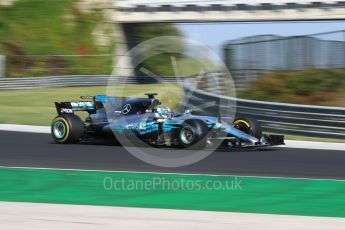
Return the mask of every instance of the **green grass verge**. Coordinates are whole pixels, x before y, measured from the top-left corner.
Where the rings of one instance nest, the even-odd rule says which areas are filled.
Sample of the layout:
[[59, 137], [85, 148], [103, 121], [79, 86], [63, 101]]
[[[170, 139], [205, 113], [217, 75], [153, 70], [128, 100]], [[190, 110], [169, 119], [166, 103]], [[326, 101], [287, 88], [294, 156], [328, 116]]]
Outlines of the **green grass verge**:
[[[292, 135], [284, 135], [286, 141], [287, 140], [291, 140], [306, 141], [321, 142], [338, 143], [345, 143], [345, 140], [343, 139], [338, 139], [326, 138], [310, 137], [306, 136]], [[274, 133], [266, 132], [264, 133], [271, 134], [280, 134], [278, 133]]]
[[[65, 171], [53, 170], [21, 169], [12, 169], [0, 168], [0, 201], [70, 204], [114, 206], [177, 209], [261, 213], [314, 216], [345, 217], [345, 181], [294, 179], [286, 179], [220, 176], [187, 175], [169, 174], [106, 172], [97, 172], [70, 170]], [[228, 186], [237, 179], [237, 186]]]
[[[87, 95], [106, 94], [106, 87], [72, 87], [68, 88], [51, 88], [27, 90], [0, 91], [0, 123], [13, 124], [44, 125], [50, 125], [51, 120], [56, 116], [56, 111], [54, 105], [54, 101], [79, 101], [81, 95]], [[181, 99], [181, 92], [176, 84], [143, 84], [139, 85], [115, 86], [111, 88], [112, 95], [134, 96], [145, 97], [144, 92], [157, 92], [163, 104], [175, 109]]]
[[291, 140], [308, 141], [322, 142], [337, 143], [345, 143], [345, 140], [343, 139], [338, 139], [322, 138], [311, 137], [299, 136], [289, 135], [285, 135], [285, 139], [287, 140]]
[[[29, 90], [14, 90], [0, 91], [0, 123], [5, 124], [16, 124], [39, 125], [50, 125], [52, 118], [56, 116], [56, 111], [54, 105], [54, 101], [78, 101], [81, 95], [87, 95], [106, 94], [106, 87], [70, 87], [68, 88], [49, 88]], [[113, 95], [119, 95], [139, 97], [143, 97], [145, 92], [158, 92], [161, 100], [163, 104], [168, 106], [175, 110], [178, 110], [178, 105], [182, 97], [181, 89], [175, 84], [141, 84], [139, 85], [135, 85], [117, 86], [110, 89]], [[287, 140], [317, 141], [320, 142], [332, 142], [345, 143], [345, 140], [309, 137], [286, 135]], [[78, 113], [84, 118], [85, 114]]]

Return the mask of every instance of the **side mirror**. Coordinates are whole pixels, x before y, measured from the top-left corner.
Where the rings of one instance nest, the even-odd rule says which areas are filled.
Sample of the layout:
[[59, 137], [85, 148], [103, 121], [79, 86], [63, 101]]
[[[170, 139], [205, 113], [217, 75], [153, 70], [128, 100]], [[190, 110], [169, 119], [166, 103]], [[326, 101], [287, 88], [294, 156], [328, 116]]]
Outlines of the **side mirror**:
[[185, 114], [191, 114], [192, 110], [190, 109], [186, 109], [185, 112]]
[[122, 115], [122, 111], [114, 111], [114, 115], [118, 116], [121, 115]]

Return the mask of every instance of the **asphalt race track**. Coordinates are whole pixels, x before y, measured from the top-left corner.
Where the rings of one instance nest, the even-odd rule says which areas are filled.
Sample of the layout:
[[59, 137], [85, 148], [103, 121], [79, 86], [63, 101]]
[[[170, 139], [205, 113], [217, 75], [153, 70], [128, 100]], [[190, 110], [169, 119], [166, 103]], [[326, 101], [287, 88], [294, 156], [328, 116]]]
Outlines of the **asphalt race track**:
[[53, 142], [49, 134], [40, 134], [0, 131], [0, 166], [75, 169], [126, 171], [170, 172], [179, 173], [210, 174], [280, 177], [315, 178], [334, 179], [345, 179], [345, 151], [314, 150], [302, 149], [280, 148], [273, 148], [265, 150], [252, 150], [218, 151], [199, 162], [185, 167], [177, 168], [163, 168], [144, 163], [127, 152], [123, 147], [103, 144], [90, 144], [60, 145]]

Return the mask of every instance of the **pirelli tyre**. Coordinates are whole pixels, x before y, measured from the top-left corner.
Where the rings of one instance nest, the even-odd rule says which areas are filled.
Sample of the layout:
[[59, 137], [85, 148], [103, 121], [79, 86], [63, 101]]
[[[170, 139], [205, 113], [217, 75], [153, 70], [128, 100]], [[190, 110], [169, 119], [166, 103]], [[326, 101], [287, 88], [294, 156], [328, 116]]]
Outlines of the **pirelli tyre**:
[[259, 139], [262, 137], [262, 129], [260, 124], [259, 123], [259, 122], [252, 118], [248, 117], [238, 117], [240, 118], [236, 118], [233, 123], [233, 127], [242, 131], [246, 133]]
[[82, 120], [77, 116], [73, 114], [64, 114], [58, 116], [53, 119], [51, 126], [51, 135], [55, 142], [62, 144], [70, 144], [79, 142], [79, 140], [83, 137], [84, 133], [84, 124]]
[[178, 137], [181, 147], [187, 148], [200, 149], [206, 147], [207, 141], [207, 135], [209, 131], [207, 124], [204, 121], [196, 119], [191, 119], [184, 122], [183, 122], [180, 128], [179, 127]]

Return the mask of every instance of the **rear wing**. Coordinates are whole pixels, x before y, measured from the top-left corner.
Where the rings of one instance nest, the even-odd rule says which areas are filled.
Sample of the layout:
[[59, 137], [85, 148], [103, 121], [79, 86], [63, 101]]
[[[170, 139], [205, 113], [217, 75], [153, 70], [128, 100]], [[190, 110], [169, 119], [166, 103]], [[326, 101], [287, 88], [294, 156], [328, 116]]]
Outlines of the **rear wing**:
[[[85, 111], [89, 113], [96, 113], [97, 110], [105, 108], [106, 105], [114, 106], [115, 105], [117, 101], [117, 97], [113, 96], [99, 95], [95, 95], [97, 96], [81, 96], [80, 98], [85, 101], [63, 102], [55, 102], [55, 105], [57, 112], [59, 115], [64, 114], [72, 114], [76, 111]], [[118, 101], [121, 102], [121, 100]]]
[[55, 102], [55, 105], [58, 115], [65, 114], [72, 114], [76, 111], [85, 111], [90, 113], [94, 113], [100, 106], [98, 105], [97, 107], [97, 102], [95, 97], [91, 96], [81, 96], [80, 98], [87, 101], [82, 101], [62, 102]]
[[76, 111], [85, 111], [91, 113], [96, 111], [94, 110], [96, 110], [94, 101], [79, 101], [77, 102], [55, 102], [55, 105], [58, 115], [65, 114], [72, 114]]

